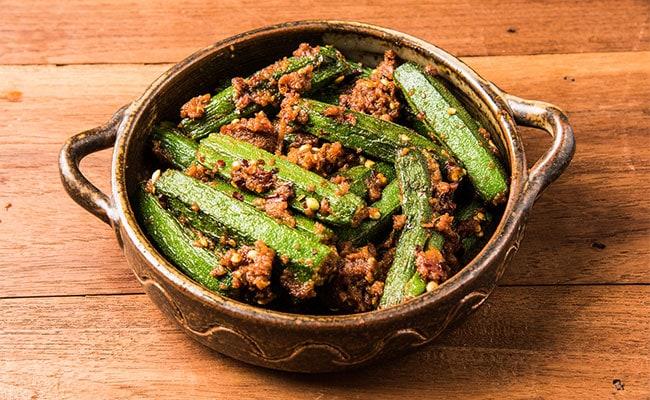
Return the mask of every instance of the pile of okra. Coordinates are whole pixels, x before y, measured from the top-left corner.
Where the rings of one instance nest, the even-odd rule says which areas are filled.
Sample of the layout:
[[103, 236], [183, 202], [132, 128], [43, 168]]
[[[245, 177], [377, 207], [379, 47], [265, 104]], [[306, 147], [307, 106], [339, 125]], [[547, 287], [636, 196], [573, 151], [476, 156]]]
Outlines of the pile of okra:
[[230, 85], [212, 94], [196, 94], [182, 106], [179, 121], [159, 123], [150, 133], [151, 148], [159, 167], [133, 198], [140, 222], [159, 251], [181, 271], [208, 290], [250, 303], [283, 310], [312, 313], [343, 313], [369, 311], [398, 304], [436, 289], [465, 265], [480, 251], [497, 221], [508, 193], [508, 176], [489, 132], [471, 115], [432, 66], [422, 66], [399, 60], [390, 49], [375, 69], [345, 58], [335, 47], [301, 45], [298, 51], [247, 77], [233, 77]]

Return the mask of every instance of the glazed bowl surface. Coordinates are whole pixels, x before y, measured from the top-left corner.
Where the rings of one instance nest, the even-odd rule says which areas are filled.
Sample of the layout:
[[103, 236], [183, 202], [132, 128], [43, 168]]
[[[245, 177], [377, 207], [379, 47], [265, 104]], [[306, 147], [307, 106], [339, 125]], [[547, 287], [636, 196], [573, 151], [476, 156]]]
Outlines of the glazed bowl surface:
[[[119, 110], [107, 124], [73, 136], [61, 149], [60, 166], [63, 185], [75, 201], [112, 227], [134, 274], [154, 303], [190, 337], [219, 352], [252, 364], [282, 370], [306, 372], [325, 372], [360, 366], [402, 353], [430, 342], [453, 323], [461, 320], [484, 302], [493, 289], [519, 246], [531, 207], [544, 188], [559, 176], [569, 163], [574, 151], [573, 132], [564, 113], [550, 104], [526, 100], [504, 93], [452, 55], [428, 43], [403, 33], [362, 23], [334, 21], [300, 21], [267, 27], [228, 38], [195, 53], [160, 76], [139, 99]], [[475, 117], [492, 132], [509, 171], [511, 188], [501, 221], [486, 246], [465, 268], [434, 291], [403, 304], [382, 310], [350, 315], [322, 316], [292, 314], [258, 308], [209, 292], [182, 274], [155, 249], [137, 223], [130, 201], [138, 184], [149, 177], [155, 164], [146, 151], [147, 137], [153, 126], [163, 120], [175, 120], [180, 107], [187, 99], [216, 87], [235, 76], [245, 76], [291, 52], [302, 42], [317, 44], [333, 44], [351, 59], [375, 65], [386, 49], [392, 49], [404, 60], [434, 65]], [[91, 152], [114, 147], [111, 171], [111, 195], [107, 196], [86, 180], [79, 169], [80, 160]], [[526, 158], [516, 124], [543, 129], [553, 136], [552, 146], [529, 171], [526, 166]]]

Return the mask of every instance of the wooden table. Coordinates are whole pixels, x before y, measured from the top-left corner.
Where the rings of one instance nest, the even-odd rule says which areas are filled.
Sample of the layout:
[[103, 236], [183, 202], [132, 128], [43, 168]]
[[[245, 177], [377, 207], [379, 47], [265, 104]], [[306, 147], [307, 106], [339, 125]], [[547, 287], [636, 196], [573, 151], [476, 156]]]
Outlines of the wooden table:
[[[647, 0], [593, 1], [456, 1], [350, 2], [332, 1], [285, 2], [289, 9], [270, 1], [210, 1], [70, 0], [63, 2], [0, 0], [0, 371], [0, 399], [121, 398], [235, 398], [294, 399], [367, 398], [650, 398], [650, 146], [647, 134], [650, 123], [650, 4]], [[417, 35], [454, 53], [505, 90], [526, 98], [547, 100], [567, 110], [575, 129], [578, 149], [570, 169], [538, 200], [520, 251], [493, 295], [466, 323], [419, 352], [390, 363], [343, 374], [308, 376], [263, 370], [223, 357], [191, 341], [158, 311], [146, 297], [125, 262], [110, 229], [69, 200], [60, 186], [57, 168], [58, 149], [68, 136], [106, 121], [114, 110], [137, 97], [157, 75], [195, 50], [224, 37], [262, 25], [295, 19], [343, 17], [383, 25]], [[92, 181], [107, 191], [110, 153], [106, 150], [82, 163]], [[523, 130], [531, 163], [551, 142], [539, 131]]]

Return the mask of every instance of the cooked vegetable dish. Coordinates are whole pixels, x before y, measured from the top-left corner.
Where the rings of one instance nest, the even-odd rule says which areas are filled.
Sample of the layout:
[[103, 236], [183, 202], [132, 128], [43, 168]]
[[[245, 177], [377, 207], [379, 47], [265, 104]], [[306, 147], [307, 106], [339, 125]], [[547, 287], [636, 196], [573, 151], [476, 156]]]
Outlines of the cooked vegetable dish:
[[246, 77], [234, 77], [227, 88], [191, 98], [179, 109], [180, 121], [159, 123], [151, 134], [151, 148], [159, 166], [148, 181], [143, 183], [133, 201], [141, 224], [155, 246], [180, 270], [208, 290], [253, 304], [286, 311], [318, 314], [364, 312], [399, 304], [436, 289], [477, 255], [496, 223], [508, 193], [508, 177], [489, 133], [464, 107], [434, 68], [400, 61], [392, 50], [386, 50], [383, 60], [373, 69], [347, 59], [333, 46], [312, 46], [303, 42], [291, 57], [286, 57]]

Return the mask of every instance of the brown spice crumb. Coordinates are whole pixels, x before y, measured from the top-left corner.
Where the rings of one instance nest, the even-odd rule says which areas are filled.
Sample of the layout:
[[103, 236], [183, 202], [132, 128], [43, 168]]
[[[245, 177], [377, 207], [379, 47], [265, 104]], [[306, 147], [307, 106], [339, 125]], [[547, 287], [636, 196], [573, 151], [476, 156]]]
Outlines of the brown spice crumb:
[[220, 264], [219, 263], [210, 273], [210, 275], [214, 277], [220, 277], [225, 275], [228, 273], [228, 269], [227, 269], [223, 266]]
[[323, 115], [329, 117], [337, 117], [341, 116], [344, 112], [345, 111], [343, 107], [333, 105], [328, 107], [323, 110]]
[[375, 69], [369, 78], [361, 78], [356, 81], [354, 87], [349, 91], [341, 95], [339, 101], [341, 105], [356, 111], [372, 115], [385, 120], [392, 121], [399, 117], [400, 103], [397, 96], [396, 86], [393, 80], [393, 74], [396, 64], [396, 56], [395, 52], [391, 50], [387, 50], [384, 54], [384, 59]]
[[200, 209], [199, 205], [195, 202], [194, 201], [191, 205], [191, 210], [195, 212], [199, 212], [200, 210]]
[[298, 48], [294, 51], [292, 55], [295, 57], [312, 56], [314, 56], [318, 54], [320, 50], [320, 46], [313, 46], [313, 47], [307, 43], [301, 43]]
[[257, 193], [263, 193], [268, 191], [276, 185], [276, 170], [267, 170], [262, 167], [263, 163], [261, 159], [249, 164], [248, 160], [242, 160], [241, 162], [232, 166], [231, 173], [231, 183], [238, 188], [244, 188]]
[[329, 288], [327, 299], [331, 308], [352, 312], [362, 312], [371, 310], [376, 308], [383, 292], [385, 278], [390, 262], [379, 261], [379, 256], [376, 249], [372, 244], [359, 248], [354, 248], [348, 243], [343, 243], [340, 253], [343, 258], [343, 263], [335, 275]]
[[289, 148], [299, 148], [304, 145], [310, 145], [316, 148], [319, 142], [319, 138], [310, 134], [305, 133], [301, 132], [295, 132], [292, 137], [293, 141], [289, 144]]
[[[147, 193], [154, 194], [156, 192], [154, 183], [150, 180], [147, 180], [146, 184], [145, 185], [145, 190]], [[7, 206], [5, 206], [5, 210], [8, 210]]]
[[313, 65], [309, 65], [299, 70], [282, 76], [278, 81], [278, 90], [280, 94], [285, 95], [290, 92], [297, 93], [302, 93], [311, 90], [311, 81], [313, 77]]
[[434, 66], [430, 64], [429, 64], [425, 66], [425, 72], [431, 76], [435, 76], [439, 74], [439, 73], [438, 69]]
[[394, 215], [393, 218], [393, 229], [397, 231], [398, 231], [402, 230], [405, 225], [407, 220], [406, 215], [400, 214], [398, 215]]
[[478, 208], [471, 217], [467, 218], [463, 220], [459, 221], [455, 229], [456, 233], [462, 238], [469, 236], [474, 236], [481, 237], [484, 235], [482, 222], [486, 221], [485, 220], [485, 210], [481, 208]]
[[336, 106], [332, 105], [323, 110], [323, 115], [330, 118], [334, 119], [341, 123], [347, 123], [351, 125], [356, 125], [357, 121], [356, 117], [352, 112], [346, 111], [344, 107], [340, 106]]
[[[262, 241], [259, 240], [254, 243], [254, 247], [248, 246], [242, 246], [239, 250], [231, 249], [226, 252], [221, 259], [220, 266], [231, 271], [232, 282], [231, 285], [234, 289], [240, 290], [245, 297], [258, 304], [268, 304], [275, 296], [271, 289], [271, 277], [273, 262], [275, 255], [275, 251], [270, 248]], [[222, 271], [217, 271], [216, 274]]]
[[180, 114], [181, 118], [199, 119], [203, 117], [205, 113], [205, 108], [209, 102], [211, 97], [210, 94], [205, 94], [203, 95], [197, 96], [191, 99], [181, 107]]
[[383, 190], [388, 183], [388, 179], [381, 173], [377, 173], [376, 171], [372, 171], [371, 176], [366, 180], [366, 184], [368, 188], [368, 201], [374, 202], [381, 199]]
[[11, 202], [7, 202], [8, 203], [5, 203], [4, 207], [6, 212], [7, 210], [8, 212], [9, 208], [13, 207], [12, 206], [12, 203]]
[[314, 226], [314, 230], [317, 235], [321, 235], [325, 233], [325, 226], [322, 224], [318, 222], [315, 222]]
[[329, 199], [323, 198], [320, 203], [320, 214], [324, 216], [330, 215], [332, 211], [328, 200]]
[[234, 191], [232, 197], [235, 198], [236, 200], [243, 201], [244, 199], [244, 197], [242, 193], [237, 191]]
[[434, 216], [433, 220], [429, 222], [423, 223], [422, 222], [422, 226], [426, 228], [432, 228], [441, 233], [452, 236], [457, 234], [453, 230], [453, 223], [454, 217], [445, 212], [445, 214]]
[[282, 273], [280, 277], [280, 283], [294, 299], [303, 300], [316, 297], [315, 284], [313, 280], [309, 280], [305, 282], [302, 282], [296, 278], [294, 274], [287, 268]]
[[442, 254], [438, 249], [433, 248], [425, 251], [420, 250], [416, 252], [416, 270], [425, 281], [432, 281], [438, 284], [442, 283], [443, 281], [447, 279], [447, 267], [445, 261], [445, 259]]
[[196, 237], [193, 243], [195, 247], [207, 249], [212, 250], [215, 248], [215, 244], [211, 239], [206, 236], [202, 232], [195, 229], [192, 229]]
[[260, 199], [263, 203], [262, 210], [268, 215], [286, 225], [293, 228], [297, 225], [295, 219], [289, 210], [289, 200], [294, 197], [294, 193], [293, 186], [288, 183], [284, 183], [276, 188], [273, 194], [269, 195], [264, 199]]
[[447, 178], [451, 181], [456, 183], [459, 182], [465, 173], [465, 170], [461, 167], [457, 165], [449, 163], [445, 166], [446, 174]]
[[186, 168], [185, 172], [187, 175], [202, 181], [205, 182], [212, 180], [214, 177], [214, 172], [208, 169], [201, 164], [196, 164], [198, 163], [193, 162], [190, 166]]
[[287, 58], [284, 58], [276, 62], [257, 72], [248, 78], [236, 77], [230, 81], [234, 90], [234, 95], [235, 105], [237, 109], [241, 110], [253, 103], [263, 107], [273, 104], [276, 100], [275, 93], [269, 89], [277, 84], [277, 80], [274, 77], [277, 71], [285, 70], [288, 64]]
[[405, 156], [409, 153], [410, 149], [411, 148], [403, 147], [405, 148], [401, 148], [399, 151], [400, 156]]
[[294, 132], [297, 126], [305, 124], [309, 119], [308, 113], [299, 106], [300, 97], [297, 93], [289, 92], [282, 101], [276, 125], [276, 130], [278, 133], [279, 137], [283, 139], [286, 135]]
[[338, 184], [337, 188], [335, 192], [336, 195], [342, 196], [348, 193], [350, 189], [350, 184], [346, 181], [344, 181], [339, 184]]
[[321, 175], [327, 175], [339, 169], [351, 161], [351, 156], [345, 150], [340, 142], [324, 143], [320, 148], [314, 148], [312, 145], [306, 144], [298, 148], [290, 147], [286, 157], [288, 161], [298, 165], [303, 168], [317, 173]]
[[269, 152], [273, 152], [277, 150], [281, 143], [273, 125], [264, 112], [260, 111], [252, 118], [243, 118], [233, 121], [229, 124], [225, 125], [220, 128], [220, 133], [224, 134], [249, 143], [257, 147], [265, 150]]

